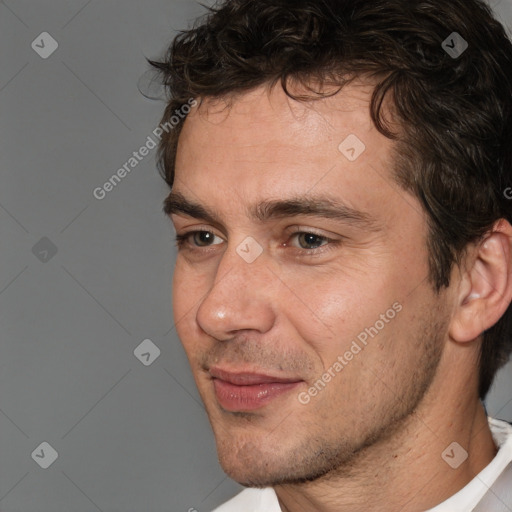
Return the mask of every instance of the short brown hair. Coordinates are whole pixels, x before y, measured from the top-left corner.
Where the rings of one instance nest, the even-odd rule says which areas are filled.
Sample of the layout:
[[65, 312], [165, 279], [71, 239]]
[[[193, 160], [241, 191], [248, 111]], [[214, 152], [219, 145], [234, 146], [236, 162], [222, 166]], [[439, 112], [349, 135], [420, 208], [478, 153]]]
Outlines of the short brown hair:
[[[369, 75], [377, 79], [370, 110], [373, 121], [381, 133], [397, 141], [395, 173], [398, 184], [418, 197], [428, 215], [430, 280], [437, 291], [449, 285], [452, 266], [458, 264], [468, 244], [479, 241], [501, 217], [512, 222], [512, 203], [503, 193], [512, 183], [512, 45], [503, 27], [493, 16], [490, 9], [480, 0], [284, 0], [226, 0], [218, 3], [190, 29], [177, 35], [162, 62], [149, 61], [161, 74], [170, 97], [161, 122], [167, 124], [176, 111], [191, 98], [229, 98], [264, 84], [272, 86], [280, 82], [287, 94], [300, 101], [322, 96], [321, 87], [306, 98], [293, 96], [286, 87], [290, 80], [306, 85], [312, 83], [336, 85], [341, 89], [353, 76]], [[510, 306], [497, 324], [484, 332], [479, 367], [479, 396], [483, 399], [489, 390], [497, 370], [507, 362], [512, 350], [512, 310]], [[164, 133], [159, 146], [159, 163], [162, 176], [172, 189], [177, 145], [183, 122], [180, 118], [178, 125]], [[382, 115], [383, 100], [389, 93], [401, 126], [400, 135], [391, 130]], [[469, 46], [461, 55], [450, 55], [442, 41], [454, 48], [454, 37], [461, 37]]]

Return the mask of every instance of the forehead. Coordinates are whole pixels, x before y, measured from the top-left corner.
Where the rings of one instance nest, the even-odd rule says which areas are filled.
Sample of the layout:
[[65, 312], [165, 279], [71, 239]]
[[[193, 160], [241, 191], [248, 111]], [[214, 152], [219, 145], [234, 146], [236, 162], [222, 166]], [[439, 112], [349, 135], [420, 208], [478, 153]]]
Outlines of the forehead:
[[[319, 144], [319, 135], [327, 138], [323, 141], [327, 144], [338, 139], [349, 129], [356, 129], [362, 133], [373, 129], [369, 113], [369, 107], [373, 86], [360, 82], [352, 82], [344, 87], [337, 95], [322, 98], [312, 95], [314, 99], [310, 101], [300, 101], [290, 98], [279, 85], [270, 88], [263, 86], [249, 92], [226, 98], [215, 99], [205, 98], [199, 107], [195, 108], [186, 119], [180, 138], [181, 143], [193, 132], [193, 136], [199, 138], [197, 142], [211, 141], [222, 147], [230, 146], [233, 151], [250, 151], [259, 146], [297, 147], [306, 149]], [[293, 94], [306, 94], [302, 89], [291, 89]]]
[[[333, 96], [306, 102], [293, 100], [278, 86], [271, 89], [264, 86], [226, 101], [207, 99], [190, 113], [185, 122], [179, 139], [175, 171], [175, 188], [192, 199], [203, 201], [208, 198], [228, 208], [227, 200], [244, 204], [258, 200], [327, 192], [342, 198], [347, 205], [376, 201], [375, 194], [367, 194], [383, 176], [391, 180], [390, 141], [378, 132], [371, 121], [369, 107], [373, 86], [360, 82], [352, 82]], [[348, 159], [346, 149], [356, 149], [356, 159]]]

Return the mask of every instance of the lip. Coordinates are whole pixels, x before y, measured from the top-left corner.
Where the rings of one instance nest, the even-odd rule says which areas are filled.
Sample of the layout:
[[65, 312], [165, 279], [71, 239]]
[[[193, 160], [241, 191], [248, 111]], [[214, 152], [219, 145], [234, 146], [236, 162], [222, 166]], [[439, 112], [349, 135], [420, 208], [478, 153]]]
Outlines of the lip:
[[219, 405], [224, 409], [231, 412], [240, 412], [256, 410], [266, 405], [273, 400], [297, 387], [303, 381], [294, 377], [283, 377], [271, 375], [265, 373], [247, 372], [235, 372], [223, 370], [216, 368], [212, 368], [208, 371], [212, 377], [215, 392]]

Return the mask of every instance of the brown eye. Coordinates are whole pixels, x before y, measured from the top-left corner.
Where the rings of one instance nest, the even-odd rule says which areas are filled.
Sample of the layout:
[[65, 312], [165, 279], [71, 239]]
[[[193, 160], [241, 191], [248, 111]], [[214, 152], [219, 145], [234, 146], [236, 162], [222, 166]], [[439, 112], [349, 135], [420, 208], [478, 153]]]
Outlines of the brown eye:
[[202, 246], [206, 246], [211, 245], [211, 242], [215, 239], [215, 235], [213, 233], [206, 231], [197, 231], [191, 234], [191, 236], [194, 243], [194, 244], [200, 247]]
[[[222, 239], [218, 237], [213, 233], [209, 231], [203, 230], [197, 230], [181, 234], [176, 235], [175, 239], [176, 241], [176, 245], [181, 249], [188, 249], [193, 250], [194, 247], [199, 248], [204, 247], [208, 247], [214, 245], [219, 245], [219, 243], [222, 243]], [[212, 244], [216, 237], [220, 242]]]
[[299, 244], [302, 249], [315, 249], [326, 244], [329, 240], [325, 237], [312, 233], [305, 232], [301, 232], [293, 235], [293, 236], [297, 236], [297, 240], [299, 241]]

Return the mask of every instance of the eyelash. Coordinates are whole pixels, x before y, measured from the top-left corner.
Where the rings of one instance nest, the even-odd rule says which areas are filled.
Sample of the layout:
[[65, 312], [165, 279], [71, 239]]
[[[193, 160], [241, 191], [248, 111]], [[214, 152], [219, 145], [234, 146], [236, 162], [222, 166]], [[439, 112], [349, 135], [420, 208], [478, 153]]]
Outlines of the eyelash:
[[[303, 249], [293, 248], [298, 251], [299, 255], [314, 256], [320, 253], [325, 253], [341, 243], [341, 241], [332, 239], [314, 232], [308, 231], [297, 231], [290, 234], [290, 238], [302, 234], [314, 236], [322, 242], [326, 242], [328, 243], [314, 249]], [[215, 237], [216, 236], [213, 232], [206, 230], [195, 230], [180, 234], [175, 235], [175, 243], [179, 250], [186, 249], [187, 240], [197, 233], [208, 233]], [[206, 246], [202, 247], [198, 246], [193, 246], [193, 248], [188, 248], [188, 250], [195, 251], [197, 250], [207, 252], [210, 248], [216, 246]]]

